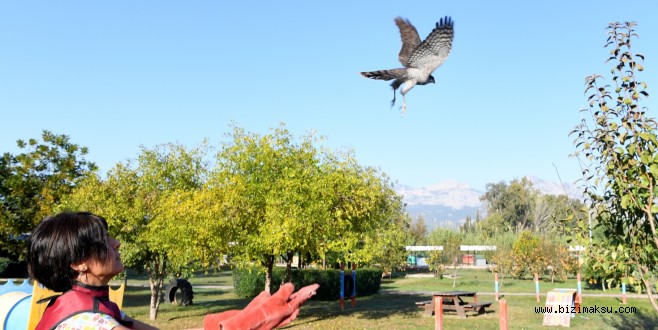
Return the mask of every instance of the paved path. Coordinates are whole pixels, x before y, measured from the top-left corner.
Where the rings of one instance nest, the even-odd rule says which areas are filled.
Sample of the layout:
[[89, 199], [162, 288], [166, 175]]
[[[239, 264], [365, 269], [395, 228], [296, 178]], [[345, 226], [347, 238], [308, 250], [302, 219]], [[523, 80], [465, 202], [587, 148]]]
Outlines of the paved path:
[[[383, 294], [397, 294], [420, 295], [433, 295], [434, 292], [428, 291], [404, 291], [389, 289], [381, 289], [379, 292]], [[621, 298], [621, 293], [582, 293], [583, 297], [612, 297]], [[498, 294], [502, 297], [503, 296], [535, 296], [535, 293], [517, 293], [501, 292]], [[626, 293], [627, 298], [648, 298], [648, 295], [644, 294], [636, 294]], [[477, 292], [478, 296], [481, 295], [489, 295], [494, 296], [496, 292]], [[540, 293], [540, 296], [546, 296], [546, 293]]]

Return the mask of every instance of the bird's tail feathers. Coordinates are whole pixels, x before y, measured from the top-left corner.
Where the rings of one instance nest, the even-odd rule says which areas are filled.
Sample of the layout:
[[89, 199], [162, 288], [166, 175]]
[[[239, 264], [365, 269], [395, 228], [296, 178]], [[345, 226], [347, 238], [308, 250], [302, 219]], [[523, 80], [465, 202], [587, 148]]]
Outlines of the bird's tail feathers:
[[365, 77], [368, 78], [380, 80], [386, 80], [386, 81], [394, 79], [403, 78], [406, 73], [406, 69], [402, 68], [398, 68], [400, 69], [378, 70], [379, 71], [361, 72], [360, 74]]

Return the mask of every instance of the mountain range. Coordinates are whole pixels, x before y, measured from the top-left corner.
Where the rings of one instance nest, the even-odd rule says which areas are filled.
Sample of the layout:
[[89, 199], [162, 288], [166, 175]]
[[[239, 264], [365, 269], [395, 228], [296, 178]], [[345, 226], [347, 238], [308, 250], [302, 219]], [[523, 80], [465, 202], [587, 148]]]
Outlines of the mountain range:
[[[430, 231], [437, 227], [456, 228], [469, 216], [475, 220], [478, 214], [483, 217], [487, 211], [480, 198], [485, 192], [472, 188], [466, 184], [455, 180], [449, 180], [419, 188], [402, 185], [395, 186], [396, 192], [402, 196], [408, 213], [414, 220], [421, 215]], [[526, 176], [532, 182], [533, 188], [544, 194], [560, 195], [565, 194], [571, 198], [581, 199], [582, 194], [575, 184], [566, 183], [562, 184], [548, 181], [536, 177]]]

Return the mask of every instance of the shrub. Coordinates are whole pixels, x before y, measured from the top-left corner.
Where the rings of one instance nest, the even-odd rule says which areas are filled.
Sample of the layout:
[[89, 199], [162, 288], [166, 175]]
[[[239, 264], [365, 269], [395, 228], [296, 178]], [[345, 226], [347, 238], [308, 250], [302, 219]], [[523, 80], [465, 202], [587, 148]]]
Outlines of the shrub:
[[[315, 283], [319, 284], [320, 286], [314, 299], [323, 300], [335, 300], [339, 299], [340, 291], [340, 270], [334, 269], [326, 270], [306, 269], [292, 271], [292, 282], [296, 289]], [[237, 268], [233, 272], [235, 292], [239, 297], [250, 298], [254, 297], [264, 290], [265, 273], [264, 269], [256, 267], [250, 268]], [[365, 268], [356, 270], [357, 296], [365, 296], [377, 293], [380, 289], [382, 269], [371, 269]], [[274, 268], [272, 276], [272, 287], [274, 291], [280, 286], [284, 277], [285, 268]], [[345, 270], [346, 277], [351, 275], [351, 270]]]
[[[238, 268], [233, 270], [233, 275], [235, 292], [237, 296], [251, 298], [256, 296], [263, 290], [265, 283], [265, 270], [258, 267], [243, 268]], [[273, 281], [275, 281], [275, 275], [273, 275]], [[274, 284], [272, 287], [276, 287]]]

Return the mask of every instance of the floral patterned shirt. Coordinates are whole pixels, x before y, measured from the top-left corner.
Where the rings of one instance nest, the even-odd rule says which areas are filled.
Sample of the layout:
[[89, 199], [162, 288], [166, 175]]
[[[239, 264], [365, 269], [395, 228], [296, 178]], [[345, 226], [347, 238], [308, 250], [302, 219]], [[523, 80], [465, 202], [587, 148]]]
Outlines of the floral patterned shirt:
[[121, 324], [109, 315], [101, 313], [85, 312], [74, 315], [58, 325], [55, 330], [110, 330]]

